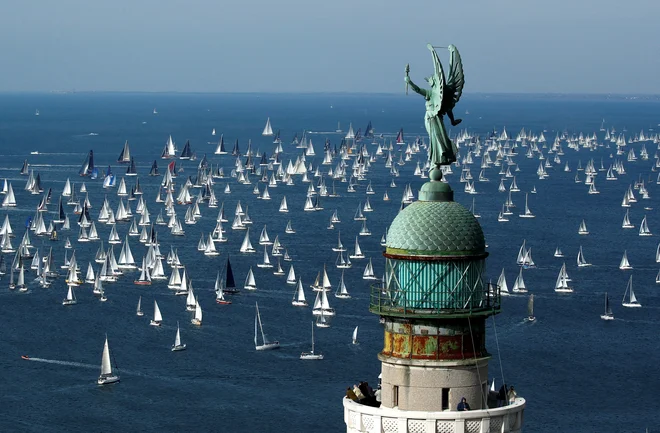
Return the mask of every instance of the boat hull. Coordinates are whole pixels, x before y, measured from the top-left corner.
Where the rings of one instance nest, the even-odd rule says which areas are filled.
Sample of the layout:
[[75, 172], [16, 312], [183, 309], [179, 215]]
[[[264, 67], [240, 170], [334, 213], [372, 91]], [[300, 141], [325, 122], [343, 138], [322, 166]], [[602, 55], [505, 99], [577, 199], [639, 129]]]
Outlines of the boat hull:
[[119, 382], [121, 377], [113, 375], [111, 376], [102, 376], [98, 378], [97, 383], [99, 385], [105, 385]]
[[180, 345], [173, 345], [171, 349], [172, 352], [181, 351], [186, 350], [186, 344], [182, 344]]
[[324, 358], [323, 354], [306, 353], [303, 352], [300, 356], [300, 359], [303, 360], [323, 360]]
[[279, 342], [273, 342], [271, 343], [267, 343], [262, 345], [258, 345], [254, 348], [258, 351], [260, 351], [275, 350], [280, 348]]
[[318, 309], [314, 309], [313, 311], [313, 315], [318, 316], [322, 315], [325, 316], [334, 316], [335, 314], [335, 310], [333, 309], [322, 309], [324, 310]]
[[622, 303], [622, 306], [630, 308], [638, 308], [642, 305], [636, 302], [635, 303], [625, 302], [626, 303]]

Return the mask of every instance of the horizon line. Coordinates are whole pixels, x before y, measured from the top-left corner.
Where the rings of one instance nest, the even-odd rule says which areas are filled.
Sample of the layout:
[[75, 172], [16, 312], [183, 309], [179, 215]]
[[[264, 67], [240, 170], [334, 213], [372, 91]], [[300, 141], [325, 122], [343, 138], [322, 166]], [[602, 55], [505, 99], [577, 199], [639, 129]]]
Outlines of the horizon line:
[[[362, 92], [340, 91], [252, 91], [246, 92], [224, 91], [187, 91], [165, 90], [154, 91], [144, 90], [73, 90], [0, 90], [0, 95], [40, 94], [45, 95], [90, 94], [145, 94], [178, 95], [347, 95], [361, 95], [386, 96], [405, 95], [398, 92]], [[478, 91], [476, 92], [464, 92], [464, 96], [543, 96], [566, 97], [574, 96], [587, 97], [645, 98], [660, 98], [660, 93], [641, 93], [609, 92], [605, 93], [589, 92], [512, 92]]]

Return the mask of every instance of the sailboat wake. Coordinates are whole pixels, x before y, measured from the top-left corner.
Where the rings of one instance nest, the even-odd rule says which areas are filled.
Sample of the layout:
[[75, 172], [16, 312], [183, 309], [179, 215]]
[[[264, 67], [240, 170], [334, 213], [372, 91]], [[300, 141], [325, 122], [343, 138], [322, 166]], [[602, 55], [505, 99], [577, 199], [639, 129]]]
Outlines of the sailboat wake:
[[94, 369], [98, 369], [98, 365], [75, 362], [57, 360], [29, 357], [31, 358], [22, 358], [31, 361], [41, 362], [46, 363], [78, 367]]
[[[30, 357], [25, 355], [20, 358], [28, 361], [32, 361], [66, 366], [77, 367], [89, 369], [99, 369], [99, 365], [68, 361]], [[136, 371], [122, 370], [121, 369], [121, 373], [125, 375], [135, 376], [139, 376], [164, 380], [171, 380], [172, 378], [164, 376], [159, 376], [147, 373]]]

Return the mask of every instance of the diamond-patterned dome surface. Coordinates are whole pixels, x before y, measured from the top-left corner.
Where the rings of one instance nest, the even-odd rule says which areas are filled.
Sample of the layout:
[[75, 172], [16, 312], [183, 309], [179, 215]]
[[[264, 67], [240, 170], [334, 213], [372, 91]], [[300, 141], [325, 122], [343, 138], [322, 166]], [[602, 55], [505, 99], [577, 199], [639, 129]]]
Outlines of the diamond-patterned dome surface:
[[450, 201], [415, 201], [398, 214], [390, 226], [387, 237], [387, 250], [391, 253], [404, 253], [412, 255], [477, 255], [485, 252], [485, 241], [483, 232], [477, 220], [468, 209], [456, 202]]

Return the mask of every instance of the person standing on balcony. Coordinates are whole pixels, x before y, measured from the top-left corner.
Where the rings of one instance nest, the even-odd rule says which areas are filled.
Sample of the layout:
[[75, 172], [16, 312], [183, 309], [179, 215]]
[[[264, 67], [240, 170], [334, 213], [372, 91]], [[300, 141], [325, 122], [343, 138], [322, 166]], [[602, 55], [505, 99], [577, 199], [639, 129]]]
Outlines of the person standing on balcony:
[[515, 401], [517, 397], [517, 393], [512, 385], [510, 388], [507, 396], [509, 404], [513, 404]]
[[457, 407], [457, 411], [469, 411], [470, 409], [470, 407], [465, 397], [462, 397], [462, 398]]

